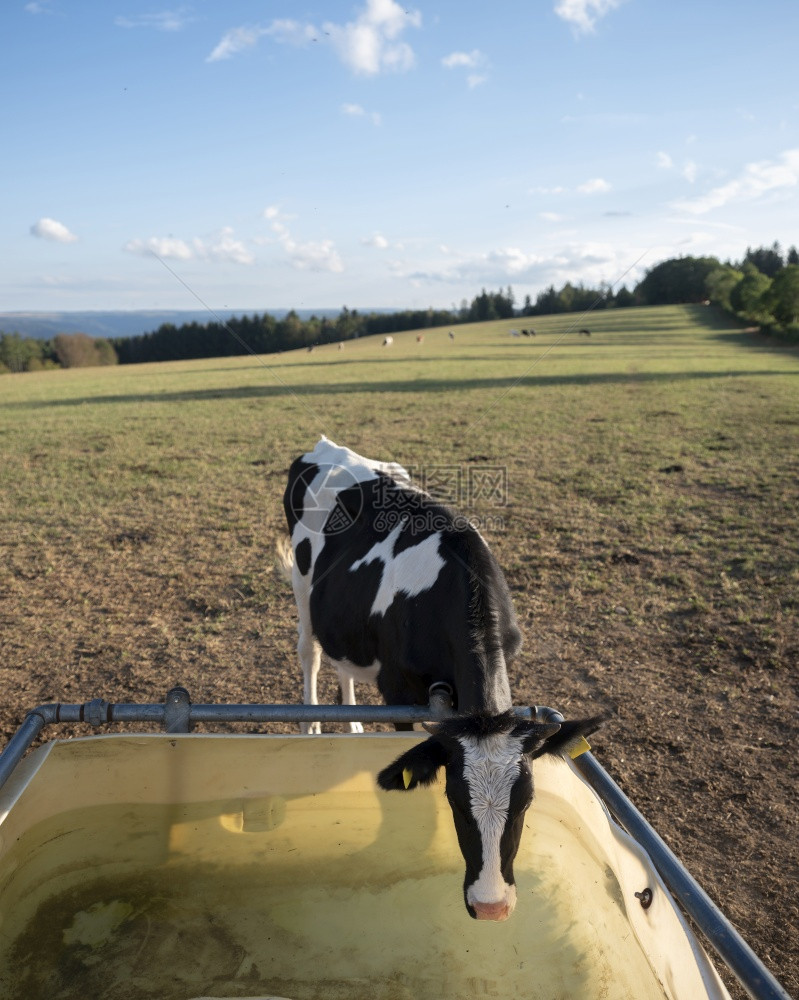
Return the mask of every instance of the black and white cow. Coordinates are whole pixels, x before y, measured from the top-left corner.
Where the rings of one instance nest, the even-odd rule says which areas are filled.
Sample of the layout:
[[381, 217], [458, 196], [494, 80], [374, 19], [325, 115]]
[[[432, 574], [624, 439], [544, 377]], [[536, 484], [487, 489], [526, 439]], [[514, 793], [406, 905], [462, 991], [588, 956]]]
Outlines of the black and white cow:
[[[298, 608], [298, 652], [303, 667], [305, 704], [317, 704], [317, 677], [323, 654], [337, 669], [344, 704], [355, 704], [354, 681], [373, 682], [389, 705], [427, 705], [432, 684], [448, 684], [458, 716], [431, 729], [432, 736], [405, 753], [378, 775], [383, 789], [408, 790], [431, 783], [442, 766], [466, 869], [463, 897], [471, 917], [501, 921], [511, 914], [516, 898], [513, 869], [526, 811], [532, 798], [531, 759], [542, 754], [567, 752], [580, 737], [599, 727], [600, 717], [561, 725], [521, 721], [513, 715], [507, 665], [520, 647], [520, 636], [505, 578], [480, 533], [461, 517], [414, 486], [403, 466], [370, 460], [323, 437], [313, 450], [293, 461], [283, 503], [292, 544], [292, 581]], [[308, 727], [307, 732], [320, 732], [318, 723]]]

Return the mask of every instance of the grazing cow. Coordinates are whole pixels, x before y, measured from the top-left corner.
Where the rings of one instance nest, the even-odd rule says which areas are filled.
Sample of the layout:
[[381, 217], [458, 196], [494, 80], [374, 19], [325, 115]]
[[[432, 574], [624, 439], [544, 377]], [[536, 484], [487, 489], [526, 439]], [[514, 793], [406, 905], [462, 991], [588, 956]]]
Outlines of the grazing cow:
[[[510, 332], [510, 336], [516, 338], [518, 338], [520, 335], [519, 331], [515, 329], [511, 329]], [[526, 331], [522, 331], [523, 334]]]
[[419, 334], [416, 336], [416, 340], [417, 344], [421, 344], [424, 343], [424, 336], [423, 334]]
[[[442, 766], [466, 870], [463, 895], [468, 913], [476, 919], [504, 920], [511, 914], [517, 900], [512, 868], [533, 789], [530, 760], [545, 753], [562, 754], [600, 725], [601, 717], [558, 725], [521, 721], [511, 711], [511, 695], [506, 666], [519, 649], [520, 635], [505, 578], [481, 535], [468, 522], [414, 486], [402, 465], [369, 460], [323, 437], [313, 450], [292, 462], [283, 503], [291, 539], [291, 577], [298, 608], [298, 652], [303, 667], [305, 704], [317, 704], [316, 680], [323, 652], [338, 670], [343, 704], [355, 704], [354, 680], [374, 682], [388, 705], [427, 705], [432, 684], [447, 685], [459, 716], [431, 728], [431, 736], [400, 756], [377, 776], [382, 789], [404, 791], [431, 783]], [[306, 730], [319, 732], [318, 722]]]
[[455, 336], [453, 332], [451, 331], [449, 331], [448, 335], [450, 340], [454, 340], [455, 338]]
[[339, 342], [338, 345], [337, 349], [340, 351], [344, 349], [344, 345], [343, 342]]
[[393, 342], [393, 337], [389, 335], [384, 338], [382, 345], [384, 347], [392, 345], [394, 341]]
[[579, 330], [579, 334], [582, 335], [590, 337], [591, 335], [590, 330], [584, 328]]

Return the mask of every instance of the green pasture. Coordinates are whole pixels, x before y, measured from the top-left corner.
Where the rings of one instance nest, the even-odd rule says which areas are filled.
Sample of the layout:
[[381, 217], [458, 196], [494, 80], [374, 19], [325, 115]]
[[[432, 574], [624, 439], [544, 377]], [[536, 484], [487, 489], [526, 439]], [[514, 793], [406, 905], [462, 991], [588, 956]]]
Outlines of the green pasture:
[[[744, 490], [776, 496], [789, 487], [797, 433], [799, 356], [750, 336], [701, 306], [607, 311], [590, 316], [591, 338], [580, 336], [574, 328], [586, 324], [570, 316], [535, 318], [536, 338], [510, 338], [509, 329], [534, 323], [520, 320], [456, 327], [453, 342], [445, 329], [427, 330], [421, 346], [413, 333], [398, 334], [387, 348], [379, 337], [282, 355], [38, 373], [4, 377], [0, 382], [4, 521], [24, 531], [51, 531], [86, 518], [121, 517], [142, 494], [160, 503], [198, 502], [215, 528], [221, 505], [249, 505], [253, 525], [275, 516], [263, 473], [286, 468], [292, 456], [311, 447], [321, 433], [374, 457], [394, 458], [416, 468], [479, 461], [508, 466], [509, 500], [521, 519], [581, 502], [592, 521], [620, 511], [640, 522], [695, 504], [698, 490]], [[661, 467], [681, 464], [682, 478], [664, 478]], [[674, 490], [676, 481], [694, 490]]]

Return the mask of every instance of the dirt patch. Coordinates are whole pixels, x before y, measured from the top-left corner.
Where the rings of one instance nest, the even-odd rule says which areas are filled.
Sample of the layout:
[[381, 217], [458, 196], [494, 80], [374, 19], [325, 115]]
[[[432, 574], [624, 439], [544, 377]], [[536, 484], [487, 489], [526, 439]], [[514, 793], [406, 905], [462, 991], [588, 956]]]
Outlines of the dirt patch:
[[[615, 717], [593, 742], [599, 759], [789, 990], [797, 985], [796, 945], [799, 915], [794, 893], [799, 875], [796, 746], [799, 703], [795, 672], [788, 666], [796, 652], [794, 630], [785, 623], [785, 637], [765, 642], [755, 620], [720, 629], [716, 614], [690, 598], [685, 565], [627, 544], [572, 545], [565, 531], [553, 531], [511, 553], [509, 532], [493, 545], [504, 564], [526, 637], [523, 653], [510, 672], [517, 704], [548, 704], [572, 715], [611, 707]], [[5, 578], [1, 676], [5, 693], [1, 720], [6, 739], [32, 705], [51, 700], [80, 701], [96, 695], [112, 701], [160, 701], [173, 682], [187, 685], [195, 702], [298, 702], [302, 681], [296, 659], [293, 599], [267, 544], [227, 546], [225, 554], [214, 534], [192, 542], [191, 570], [178, 575], [171, 571], [187, 538], [170, 536], [162, 526], [144, 525], [98, 533], [95, 552], [77, 551], [67, 536], [26, 560], [12, 554], [13, 573]], [[585, 583], [586, 563], [600, 569], [604, 585], [593, 594]], [[333, 675], [322, 674], [322, 700], [335, 701]], [[358, 699], [375, 703], [373, 690], [361, 686]], [[86, 726], [62, 729], [66, 735], [88, 732]], [[524, 524], [516, 523], [513, 536], [524, 537]]]

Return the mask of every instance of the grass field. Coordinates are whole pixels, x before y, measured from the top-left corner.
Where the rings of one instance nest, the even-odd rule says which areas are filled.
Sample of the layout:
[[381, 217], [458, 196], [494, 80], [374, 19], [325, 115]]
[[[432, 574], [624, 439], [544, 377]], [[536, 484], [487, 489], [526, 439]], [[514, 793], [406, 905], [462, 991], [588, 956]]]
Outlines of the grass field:
[[[375, 338], [281, 355], [0, 377], [0, 674], [3, 732], [10, 735], [28, 707], [45, 700], [160, 700], [172, 683], [185, 683], [195, 701], [299, 701], [301, 689], [290, 590], [274, 569], [273, 542], [284, 531], [281, 500], [288, 464], [324, 434], [370, 457], [399, 460], [478, 520], [506, 572], [526, 638], [510, 676], [517, 703], [549, 704], [569, 714], [609, 706], [616, 715], [596, 744], [599, 757], [789, 989], [799, 989], [796, 739], [799, 723], [797, 594], [799, 590], [799, 353], [746, 333], [710, 309], [685, 306], [603, 312], [590, 316], [591, 337], [575, 332], [587, 322], [570, 316], [535, 318], [536, 338], [510, 338], [511, 320], [447, 329], [395, 335], [391, 348]], [[333, 700], [332, 677], [322, 689]]]

